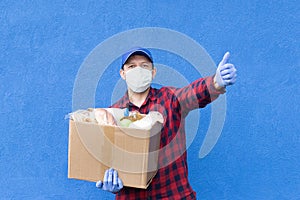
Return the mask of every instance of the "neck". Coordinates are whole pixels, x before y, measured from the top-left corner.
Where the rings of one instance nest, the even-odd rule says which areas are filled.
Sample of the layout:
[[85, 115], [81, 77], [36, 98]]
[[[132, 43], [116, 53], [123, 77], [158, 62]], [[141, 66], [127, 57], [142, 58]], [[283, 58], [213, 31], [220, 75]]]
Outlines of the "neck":
[[150, 89], [151, 88], [149, 88], [145, 91], [141, 93], [137, 93], [132, 91], [132, 90], [128, 88], [128, 93], [129, 101], [135, 105], [139, 107], [143, 104], [147, 97], [149, 93]]

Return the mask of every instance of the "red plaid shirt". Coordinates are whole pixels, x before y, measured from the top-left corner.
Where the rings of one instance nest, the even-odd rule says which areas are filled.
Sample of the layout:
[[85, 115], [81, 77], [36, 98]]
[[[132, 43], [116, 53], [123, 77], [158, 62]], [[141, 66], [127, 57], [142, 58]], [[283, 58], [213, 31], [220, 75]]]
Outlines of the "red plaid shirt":
[[213, 77], [208, 77], [204, 78], [201, 78], [182, 88], [164, 87], [158, 89], [150, 88], [150, 91], [145, 101], [140, 108], [130, 102], [127, 93], [111, 107], [122, 108], [129, 107], [130, 112], [136, 110], [142, 113], [146, 114], [150, 111], [159, 111], [164, 117], [164, 125], [161, 134], [161, 138], [159, 160], [159, 170], [147, 189], [140, 189], [128, 187], [124, 187], [116, 196], [116, 200], [127, 200], [150, 199], [156, 200], [161, 199], [187, 199], [185, 200], [196, 199], [196, 195], [189, 183], [188, 179], [187, 156], [186, 149], [185, 126], [185, 118], [190, 111], [197, 108], [202, 108], [218, 97], [221, 92], [216, 90], [213, 85]]

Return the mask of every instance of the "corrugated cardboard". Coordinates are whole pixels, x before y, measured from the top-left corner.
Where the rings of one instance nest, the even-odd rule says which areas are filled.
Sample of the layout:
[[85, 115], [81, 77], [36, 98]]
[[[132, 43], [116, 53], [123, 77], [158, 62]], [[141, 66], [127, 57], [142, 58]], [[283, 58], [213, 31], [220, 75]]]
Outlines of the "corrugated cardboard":
[[140, 188], [147, 188], [157, 171], [158, 157], [158, 153], [160, 142], [161, 123], [155, 123], [150, 130], [133, 129], [129, 128], [123, 128], [115, 126], [103, 125], [81, 122], [75, 122], [71, 119], [69, 122], [69, 140], [68, 163], [68, 178], [72, 178], [96, 182], [103, 179], [104, 172], [111, 167], [117, 170], [120, 178], [125, 186]]

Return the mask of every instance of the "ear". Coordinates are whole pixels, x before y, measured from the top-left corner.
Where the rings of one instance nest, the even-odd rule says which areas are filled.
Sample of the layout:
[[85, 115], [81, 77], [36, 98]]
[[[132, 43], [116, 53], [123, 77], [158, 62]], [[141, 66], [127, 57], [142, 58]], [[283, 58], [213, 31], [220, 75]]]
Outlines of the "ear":
[[125, 72], [122, 68], [120, 71], [120, 75], [123, 80], [125, 80]]
[[152, 79], [154, 79], [156, 75], [157, 69], [156, 71], [156, 67], [154, 67], [152, 71]]

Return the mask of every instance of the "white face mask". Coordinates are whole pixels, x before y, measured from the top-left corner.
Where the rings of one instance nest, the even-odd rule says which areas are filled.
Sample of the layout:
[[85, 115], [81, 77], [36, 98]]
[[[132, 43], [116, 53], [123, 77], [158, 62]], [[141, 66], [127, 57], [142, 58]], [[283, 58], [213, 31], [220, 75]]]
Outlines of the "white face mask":
[[142, 93], [143, 92], [149, 88], [152, 81], [152, 71], [145, 69], [141, 67], [135, 67], [135, 68], [128, 70], [125, 74], [127, 86], [134, 92], [138, 93]]

